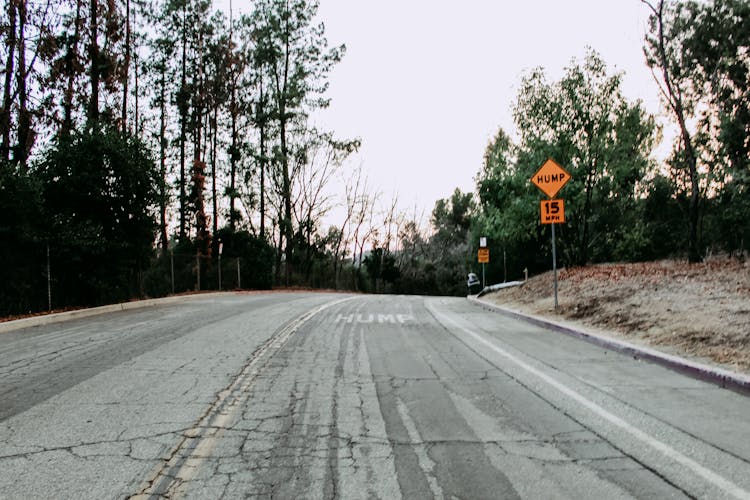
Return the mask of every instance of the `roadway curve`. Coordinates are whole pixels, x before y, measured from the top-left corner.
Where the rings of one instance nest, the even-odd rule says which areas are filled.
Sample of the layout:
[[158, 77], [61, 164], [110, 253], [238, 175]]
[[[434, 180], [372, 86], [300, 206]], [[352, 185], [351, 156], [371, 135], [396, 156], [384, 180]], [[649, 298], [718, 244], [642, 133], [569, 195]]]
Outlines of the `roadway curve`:
[[475, 306], [464, 299], [300, 293], [215, 295], [0, 334], [0, 498], [384, 498], [750, 498], [750, 398]]

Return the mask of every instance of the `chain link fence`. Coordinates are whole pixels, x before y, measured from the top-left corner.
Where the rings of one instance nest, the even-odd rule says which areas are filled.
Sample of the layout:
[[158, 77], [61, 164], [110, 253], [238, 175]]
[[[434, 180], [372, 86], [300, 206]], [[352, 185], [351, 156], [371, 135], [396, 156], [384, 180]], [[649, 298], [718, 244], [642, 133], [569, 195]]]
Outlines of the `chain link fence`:
[[100, 254], [96, 259], [58, 252], [52, 247], [48, 258], [46, 246], [31, 248], [16, 259], [0, 266], [0, 316], [22, 315], [44, 311], [101, 305], [145, 298], [154, 298], [194, 291], [254, 289], [270, 289], [273, 283], [273, 260], [264, 255], [224, 256], [210, 256], [174, 252], [168, 252], [140, 261], [136, 259], [116, 259]]
[[271, 263], [260, 263], [251, 258], [231, 256], [206, 256], [195, 254], [183, 254], [171, 252], [156, 259], [155, 263], [144, 276], [143, 285], [144, 296], [155, 297], [194, 291], [250, 289], [266, 289], [272, 287], [272, 274]]

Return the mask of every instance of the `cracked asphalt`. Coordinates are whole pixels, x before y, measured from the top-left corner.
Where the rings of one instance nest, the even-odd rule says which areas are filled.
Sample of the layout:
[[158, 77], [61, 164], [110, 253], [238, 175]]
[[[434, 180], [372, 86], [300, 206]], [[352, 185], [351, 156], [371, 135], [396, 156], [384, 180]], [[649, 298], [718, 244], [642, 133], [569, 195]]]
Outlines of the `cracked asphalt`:
[[0, 335], [0, 498], [466, 498], [750, 498], [750, 398], [590, 344], [486, 311], [456, 298], [297, 293], [227, 294], [26, 329]]

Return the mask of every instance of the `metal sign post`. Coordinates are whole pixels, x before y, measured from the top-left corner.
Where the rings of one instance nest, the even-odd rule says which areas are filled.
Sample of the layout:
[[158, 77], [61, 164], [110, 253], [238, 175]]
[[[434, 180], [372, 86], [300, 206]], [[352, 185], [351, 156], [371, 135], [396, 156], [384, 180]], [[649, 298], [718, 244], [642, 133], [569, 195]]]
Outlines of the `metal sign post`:
[[220, 292], [222, 289], [221, 263], [221, 259], [223, 248], [223, 244], [219, 239], [219, 243], [218, 264], [218, 286]]
[[51, 276], [50, 255], [49, 242], [47, 242], [46, 250], [47, 284], [48, 307], [48, 311], [52, 312], [52, 305], [51, 282]]
[[478, 251], [478, 260], [482, 265], [482, 288], [486, 287], [485, 274], [485, 264], [489, 262], [489, 249], [487, 246], [487, 237], [480, 237], [480, 247]]
[[556, 254], [556, 247], [555, 228], [555, 224], [553, 223], [551, 224], [552, 244], [553, 272], [554, 282], [554, 306], [557, 311], [558, 308], [558, 282], [557, 277]]
[[565, 223], [564, 200], [554, 198], [562, 187], [570, 181], [571, 175], [550, 157], [531, 178], [531, 182], [539, 188], [550, 199], [541, 201], [540, 206], [540, 210], [541, 224], [551, 224], [553, 270], [554, 292], [554, 305], [556, 311], [558, 308], [558, 287], [556, 257], [556, 246], [555, 223]]

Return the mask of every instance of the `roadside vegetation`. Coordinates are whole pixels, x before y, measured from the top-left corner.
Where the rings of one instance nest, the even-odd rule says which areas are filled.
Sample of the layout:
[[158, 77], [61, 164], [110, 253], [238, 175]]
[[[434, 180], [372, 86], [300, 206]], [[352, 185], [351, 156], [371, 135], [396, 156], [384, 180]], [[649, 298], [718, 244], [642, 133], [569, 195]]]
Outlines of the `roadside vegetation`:
[[487, 295], [483, 299], [513, 310], [557, 320], [563, 318], [569, 323], [609, 336], [616, 336], [628, 342], [650, 346], [669, 353], [696, 358], [705, 363], [720, 364], [729, 369], [750, 373], [750, 261], [741, 262], [732, 258], [712, 256], [699, 263], [670, 260], [632, 263], [600, 264], [564, 269], [559, 274], [559, 307], [554, 308], [552, 272], [548, 272], [532, 277], [521, 286], [509, 288]]
[[[8, 0], [2, 14], [0, 136], [0, 315], [91, 305], [193, 290], [293, 286], [388, 293], [465, 294], [467, 272], [480, 272], [475, 259], [480, 236], [487, 236], [491, 252], [487, 281], [508, 281], [550, 269], [550, 231], [539, 223], [539, 193], [528, 179], [548, 157], [556, 159], [574, 178], [562, 191], [568, 221], [558, 227], [558, 258], [562, 268], [614, 261], [633, 262], [671, 257], [697, 263], [713, 252], [745, 257], [750, 236], [750, 4], [741, 0], [641, 1], [651, 16], [643, 57], [659, 83], [670, 127], [678, 131], [666, 162], [657, 161], [653, 152], [663, 139], [660, 121], [622, 94], [622, 75], [611, 70], [592, 47], [567, 67], [561, 80], [551, 82], [543, 68], [532, 69], [523, 76], [513, 108], [516, 132], [499, 130], [487, 147], [474, 194], [457, 191], [436, 203], [429, 217], [402, 209], [398, 198], [387, 199], [371, 187], [364, 172], [348, 161], [361, 142], [315, 127], [310, 116], [330, 103], [326, 93], [330, 71], [345, 55], [345, 46], [330, 46], [314, 0], [258, 0], [246, 15], [217, 13], [209, 0]], [[344, 214], [339, 224], [324, 228], [321, 221], [336, 207]], [[345, 187], [331, 192], [335, 180]]]

